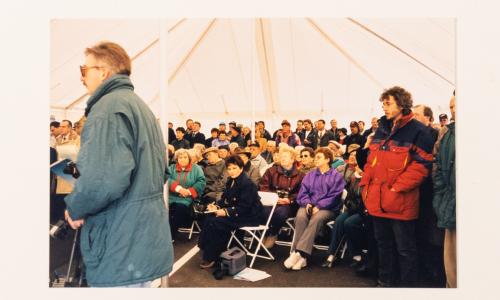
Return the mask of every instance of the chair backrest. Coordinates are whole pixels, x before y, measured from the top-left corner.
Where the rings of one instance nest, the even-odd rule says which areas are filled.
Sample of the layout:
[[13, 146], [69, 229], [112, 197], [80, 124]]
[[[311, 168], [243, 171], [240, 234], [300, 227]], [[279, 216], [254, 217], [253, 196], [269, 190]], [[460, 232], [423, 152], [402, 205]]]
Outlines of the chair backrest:
[[344, 188], [341, 196], [341, 200], [344, 201], [347, 197], [348, 192], [347, 192], [346, 188], [345, 190]]
[[265, 225], [268, 227], [271, 219], [274, 213], [275, 208], [278, 200], [279, 198], [277, 194], [272, 192], [266, 192], [258, 191], [259, 197], [260, 195], [260, 200], [263, 206], [272, 206], [272, 208]]

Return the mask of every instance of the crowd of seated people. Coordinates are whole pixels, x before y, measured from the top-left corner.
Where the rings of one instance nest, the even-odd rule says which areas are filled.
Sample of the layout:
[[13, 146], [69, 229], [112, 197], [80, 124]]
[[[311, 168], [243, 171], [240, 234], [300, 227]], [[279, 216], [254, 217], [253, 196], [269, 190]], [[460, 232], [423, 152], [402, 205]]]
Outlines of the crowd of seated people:
[[[377, 158], [369, 158], [369, 154], [375, 149], [372, 143], [375, 133], [380, 133], [380, 119], [375, 117], [371, 119], [371, 128], [366, 130], [363, 120], [349, 122], [350, 135], [346, 128], [339, 128], [335, 118], [329, 122], [331, 128], [327, 129], [325, 120], [298, 119], [295, 131], [288, 120], [283, 120], [280, 128], [269, 132], [264, 121], [255, 122], [254, 132], [247, 126], [230, 121], [228, 129], [223, 121], [211, 130], [208, 139], [201, 131], [202, 123], [190, 119], [186, 120], [185, 126], [174, 127], [170, 122], [168, 128], [168, 168], [169, 214], [172, 237], [176, 238], [179, 227], [189, 227], [193, 219], [193, 204], [199, 201], [208, 212], [199, 223], [202, 229], [199, 236], [198, 245], [202, 251], [201, 268], [209, 268], [214, 266], [219, 256], [226, 248], [231, 231], [241, 226], [263, 224], [271, 212], [270, 208], [261, 205], [258, 191], [278, 193], [278, 199], [263, 245], [269, 249], [274, 246], [287, 219], [294, 218], [294, 231], [290, 255], [283, 262], [285, 268], [299, 271], [309, 265], [316, 238], [327, 222], [334, 221], [330, 231], [328, 255], [322, 267], [334, 267], [340, 259], [339, 250], [346, 242], [348, 259], [359, 275], [378, 277], [380, 256], [397, 256], [399, 244], [395, 243], [381, 249], [374, 227], [374, 219], [364, 204], [366, 200], [362, 194], [365, 163], [375, 167]], [[424, 191], [420, 202], [428, 205], [420, 212], [420, 227], [434, 228], [433, 238], [426, 238], [425, 233], [419, 236], [418, 257], [423, 263], [419, 266], [418, 275], [430, 278], [435, 285], [442, 285], [444, 280], [443, 260], [426, 261], [425, 257], [443, 254], [443, 231], [437, 227], [433, 210], [429, 205], [432, 201], [432, 181], [422, 184]], [[75, 128], [68, 131], [66, 127], [71, 127], [71, 121], [51, 122], [51, 147], [55, 148], [68, 143], [78, 146], [79, 135], [85, 120], [80, 120]], [[427, 106], [416, 106], [414, 118], [421, 122], [431, 119], [426, 125], [433, 134], [435, 143], [437, 136], [437, 126], [432, 125], [432, 112]], [[347, 198], [341, 199], [344, 188], [347, 192]], [[58, 187], [56, 194], [66, 193]], [[370, 177], [374, 171], [370, 168]]]
[[[286, 269], [299, 270], [307, 266], [313, 252], [315, 240], [321, 230], [330, 230], [328, 253], [322, 267], [333, 267], [341, 260], [339, 250], [345, 243], [347, 250], [344, 260], [348, 260], [359, 275], [377, 277], [379, 254], [371, 217], [364, 205], [360, 183], [364, 174], [363, 169], [370, 151], [370, 144], [379, 125], [379, 117], [371, 120], [371, 127], [365, 130], [365, 124], [362, 120], [349, 122], [350, 134], [346, 128], [337, 127], [337, 121], [333, 118], [328, 129], [324, 120], [299, 120], [294, 131], [289, 120], [283, 120], [280, 128], [269, 132], [263, 121], [255, 122], [255, 131], [251, 134], [248, 126], [231, 122], [227, 131], [225, 122], [221, 122], [218, 128], [211, 128], [211, 137], [204, 143], [209, 149], [204, 152], [208, 163], [203, 169], [207, 177], [207, 183], [203, 197], [215, 212], [203, 222], [199, 245], [203, 252], [202, 267], [209, 267], [226, 246], [230, 231], [239, 226], [238, 211], [253, 210], [254, 222], [264, 223], [271, 210], [266, 206], [258, 208], [258, 195], [251, 201], [234, 199], [229, 204], [228, 193], [235, 188], [229, 182], [235, 183], [239, 180], [227, 180], [231, 178], [244, 178], [245, 183], [252, 182], [258, 191], [275, 192], [280, 196], [263, 244], [268, 250], [274, 246], [280, 232], [288, 218], [294, 218], [295, 227], [290, 255], [283, 263]], [[425, 274], [437, 287], [444, 282], [443, 260], [432, 266], [424, 265], [418, 270], [419, 276]], [[440, 243], [434, 236], [435, 251], [431, 254], [427, 246], [425, 254], [442, 255], [442, 233]], [[229, 176], [227, 160], [232, 160], [232, 167], [237, 177]], [[344, 188], [349, 196], [342, 202], [341, 197]], [[324, 225], [330, 221], [334, 221], [330, 229]], [[239, 208], [238, 200], [248, 202]], [[396, 255], [397, 251], [395, 243], [394, 251], [387, 255]], [[200, 129], [195, 125], [191, 132], [195, 132]], [[215, 234], [218, 238], [210, 243]], [[430, 124], [429, 128], [438, 127]], [[249, 224], [247, 218], [244, 224]]]

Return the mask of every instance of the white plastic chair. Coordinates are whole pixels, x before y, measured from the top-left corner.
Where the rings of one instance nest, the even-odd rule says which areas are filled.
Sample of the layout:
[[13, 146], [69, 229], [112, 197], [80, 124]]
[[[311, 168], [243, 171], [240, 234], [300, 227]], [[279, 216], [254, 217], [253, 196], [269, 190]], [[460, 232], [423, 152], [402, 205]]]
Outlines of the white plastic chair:
[[[245, 251], [247, 255], [253, 257], [249, 266], [251, 269], [253, 265], [256, 258], [257, 257], [270, 260], [274, 260], [274, 257], [264, 245], [263, 242], [266, 233], [269, 228], [269, 224], [272, 217], [278, 200], [278, 196], [276, 193], [264, 192], [258, 191], [262, 205], [267, 206], [273, 206], [266, 222], [267, 223], [256, 226], [245, 226], [232, 231], [230, 239], [226, 247], [229, 248], [231, 243], [234, 239], [241, 248]], [[237, 238], [236, 233], [237, 230], [241, 230], [251, 235], [251, 242], [247, 248], [244, 244], [245, 240], [241, 241]], [[262, 247], [267, 255], [258, 255], [259, 251]], [[251, 250], [252, 245], [254, 240], [257, 242], [257, 246], [256, 246], [254, 251]]]

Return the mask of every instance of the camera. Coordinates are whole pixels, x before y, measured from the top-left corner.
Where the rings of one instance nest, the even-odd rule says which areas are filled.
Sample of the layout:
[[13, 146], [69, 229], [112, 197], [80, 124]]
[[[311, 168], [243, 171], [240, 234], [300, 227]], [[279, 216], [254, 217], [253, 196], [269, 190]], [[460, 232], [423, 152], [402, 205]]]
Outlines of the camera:
[[289, 191], [283, 190], [277, 190], [277, 194], [279, 198], [289, 198]]
[[72, 175], [75, 179], [79, 178], [80, 174], [80, 173], [77, 167], [75, 162], [69, 162], [65, 167], [63, 170], [64, 175], [65, 174], [69, 174]]
[[59, 220], [55, 225], [51, 225], [51, 227], [49, 231], [49, 234], [52, 238], [57, 239], [63, 240], [68, 236], [69, 230], [69, 225], [66, 221], [62, 220]]

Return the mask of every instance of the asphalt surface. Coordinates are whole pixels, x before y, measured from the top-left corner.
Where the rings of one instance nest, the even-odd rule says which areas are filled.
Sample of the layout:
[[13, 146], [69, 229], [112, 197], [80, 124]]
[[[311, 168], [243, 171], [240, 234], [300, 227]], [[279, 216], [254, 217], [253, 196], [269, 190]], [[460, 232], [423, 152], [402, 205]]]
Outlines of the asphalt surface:
[[[230, 276], [226, 276], [221, 280], [216, 280], [211, 273], [216, 269], [201, 269], [199, 266], [201, 259], [199, 252], [184, 263], [169, 279], [169, 286], [173, 288], [192, 287], [272, 287], [276, 288], [311, 287], [321, 287], [325, 288], [342, 287], [360, 288], [376, 286], [376, 279], [356, 276], [354, 269], [350, 265], [352, 261], [341, 261], [332, 268], [322, 268], [321, 263], [327, 258], [327, 252], [315, 249], [306, 267], [299, 271], [286, 270], [283, 265], [284, 260], [288, 257], [290, 248], [286, 246], [275, 245], [270, 251], [275, 256], [275, 261], [265, 260], [258, 257], [253, 265], [254, 269], [264, 271], [272, 276], [256, 282], [237, 280]], [[72, 242], [71, 235], [64, 241], [50, 239], [50, 274], [58, 273], [63, 278], [66, 274]], [[178, 262], [182, 257], [196, 246], [198, 235], [194, 234], [190, 241], [187, 233], [179, 233], [174, 244], [174, 262]], [[438, 287], [428, 282], [423, 281], [419, 287]], [[247, 257], [247, 266], [251, 259]]]

